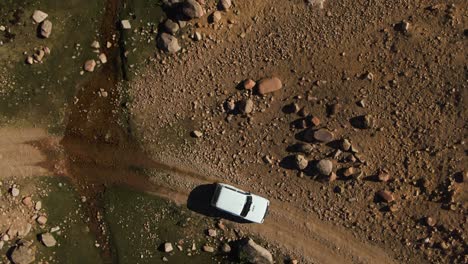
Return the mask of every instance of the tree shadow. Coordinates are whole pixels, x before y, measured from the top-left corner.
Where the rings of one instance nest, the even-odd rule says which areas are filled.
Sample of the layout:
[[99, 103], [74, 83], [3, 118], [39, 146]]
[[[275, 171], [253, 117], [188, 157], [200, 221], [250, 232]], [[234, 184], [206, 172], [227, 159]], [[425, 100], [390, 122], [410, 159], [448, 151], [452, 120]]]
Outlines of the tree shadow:
[[190, 193], [187, 202], [187, 208], [192, 211], [209, 217], [226, 219], [234, 222], [241, 223], [251, 223], [251, 222], [236, 216], [229, 214], [211, 206], [211, 200], [214, 194], [216, 184], [203, 184], [205, 185], [200, 185], [193, 189]]

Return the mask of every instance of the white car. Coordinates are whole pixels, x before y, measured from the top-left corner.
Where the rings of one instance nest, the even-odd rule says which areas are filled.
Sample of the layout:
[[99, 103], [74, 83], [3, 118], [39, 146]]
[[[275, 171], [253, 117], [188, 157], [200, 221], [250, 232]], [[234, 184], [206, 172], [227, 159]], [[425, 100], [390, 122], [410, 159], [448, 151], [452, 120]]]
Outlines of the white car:
[[249, 193], [229, 185], [221, 183], [217, 183], [215, 191], [211, 201], [211, 205], [218, 209], [228, 213], [242, 218], [249, 221], [262, 224], [268, 212], [269, 206], [269, 200], [254, 194]]

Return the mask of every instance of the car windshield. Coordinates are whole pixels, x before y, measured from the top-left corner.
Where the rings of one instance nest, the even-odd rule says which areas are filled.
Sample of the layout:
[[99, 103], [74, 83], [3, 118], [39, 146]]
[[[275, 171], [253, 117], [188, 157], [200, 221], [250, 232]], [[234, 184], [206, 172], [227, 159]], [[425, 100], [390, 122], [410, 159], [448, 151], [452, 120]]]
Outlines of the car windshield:
[[248, 213], [250, 210], [250, 208], [252, 204], [252, 197], [253, 196], [249, 195], [248, 194], [246, 202], [241, 213], [242, 218], [243, 217], [246, 217]]

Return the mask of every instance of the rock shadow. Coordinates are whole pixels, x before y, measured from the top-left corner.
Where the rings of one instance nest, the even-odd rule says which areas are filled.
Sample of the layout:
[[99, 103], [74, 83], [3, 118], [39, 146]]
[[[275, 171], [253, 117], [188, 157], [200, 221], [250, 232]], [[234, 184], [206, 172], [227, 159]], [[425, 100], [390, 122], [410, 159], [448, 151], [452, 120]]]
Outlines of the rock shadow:
[[187, 202], [187, 208], [192, 211], [210, 217], [227, 219], [228, 220], [239, 223], [251, 223], [251, 222], [241, 218], [224, 212], [218, 209], [211, 206], [211, 200], [213, 196], [215, 190], [216, 184], [205, 184], [195, 187], [190, 193]]

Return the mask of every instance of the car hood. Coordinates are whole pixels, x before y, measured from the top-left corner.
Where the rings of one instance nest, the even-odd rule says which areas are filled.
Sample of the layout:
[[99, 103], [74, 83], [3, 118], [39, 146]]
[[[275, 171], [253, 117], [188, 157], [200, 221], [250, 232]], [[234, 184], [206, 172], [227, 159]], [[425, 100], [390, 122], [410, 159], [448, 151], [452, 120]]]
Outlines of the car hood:
[[252, 204], [250, 209], [246, 217], [244, 218], [246, 219], [253, 222], [262, 223], [269, 205], [269, 201], [266, 199], [262, 197], [255, 195], [252, 194]]

